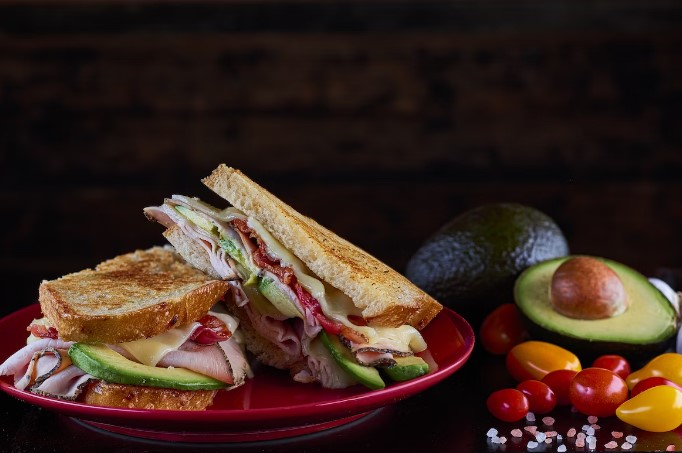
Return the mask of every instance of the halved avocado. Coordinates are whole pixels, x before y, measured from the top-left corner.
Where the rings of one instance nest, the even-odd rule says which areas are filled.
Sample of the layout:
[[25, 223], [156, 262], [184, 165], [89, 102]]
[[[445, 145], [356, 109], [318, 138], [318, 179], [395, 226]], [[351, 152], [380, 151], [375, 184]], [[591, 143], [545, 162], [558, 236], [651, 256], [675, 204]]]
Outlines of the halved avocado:
[[514, 292], [515, 301], [532, 337], [550, 342], [564, 347], [584, 358], [594, 358], [603, 354], [620, 354], [634, 362], [639, 362], [666, 350], [675, 335], [678, 321], [675, 309], [662, 293], [641, 274], [628, 266], [608, 259], [598, 258], [618, 275], [625, 289], [630, 305], [624, 313], [609, 318], [589, 320], [572, 318], [561, 314], [553, 308], [550, 298], [550, 290], [552, 278], [557, 268], [570, 257], [566, 257], [541, 262], [526, 269], [516, 280]]

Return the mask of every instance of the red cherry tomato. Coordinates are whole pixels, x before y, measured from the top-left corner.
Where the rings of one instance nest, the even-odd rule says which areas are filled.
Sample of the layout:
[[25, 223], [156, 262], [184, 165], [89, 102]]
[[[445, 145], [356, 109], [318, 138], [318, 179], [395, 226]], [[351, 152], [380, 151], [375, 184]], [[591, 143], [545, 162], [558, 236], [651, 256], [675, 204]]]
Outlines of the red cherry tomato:
[[481, 343], [484, 349], [491, 354], [500, 355], [504, 355], [514, 346], [524, 341], [528, 335], [523, 326], [520, 314], [515, 304], [511, 303], [501, 304], [486, 317], [481, 325], [480, 334]]
[[617, 355], [611, 354], [613, 355], [603, 355], [599, 357], [593, 362], [592, 367], [598, 367], [607, 369], [612, 371], [625, 380], [631, 371], [630, 363], [624, 357]]
[[630, 394], [630, 398], [632, 398], [646, 390], [661, 385], [667, 385], [676, 388], [682, 392], [682, 386], [679, 385], [665, 378], [659, 376], [655, 376], [644, 379], [638, 382], [632, 389]]
[[511, 422], [519, 421], [525, 417], [529, 410], [529, 402], [525, 395], [520, 391], [515, 389], [508, 388], [495, 391], [488, 398], [486, 403], [487, 407], [491, 414], [502, 421]]
[[556, 370], [549, 373], [542, 378], [541, 382], [545, 383], [554, 393], [556, 400], [556, 404], [562, 406], [571, 404], [569, 393], [570, 384], [572, 380], [578, 373], [578, 371], [564, 369], [566, 370]]
[[529, 404], [529, 410], [538, 414], [543, 414], [551, 412], [555, 408], [557, 401], [555, 394], [547, 384], [537, 380], [527, 380], [518, 384], [516, 388], [524, 394], [528, 400]]
[[628, 396], [628, 388], [624, 380], [612, 371], [602, 368], [591, 367], [582, 370], [575, 376], [571, 382], [569, 390], [569, 394], [571, 402], [578, 411], [586, 415], [593, 415], [601, 417], [613, 416], [618, 406], [627, 400]]

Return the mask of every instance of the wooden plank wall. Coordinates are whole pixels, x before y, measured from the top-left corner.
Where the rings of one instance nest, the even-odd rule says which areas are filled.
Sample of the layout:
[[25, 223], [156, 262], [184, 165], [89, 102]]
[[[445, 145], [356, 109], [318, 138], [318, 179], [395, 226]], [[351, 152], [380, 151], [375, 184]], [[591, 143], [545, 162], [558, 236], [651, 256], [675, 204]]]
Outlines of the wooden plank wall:
[[162, 242], [159, 226], [146, 222], [140, 210], [175, 192], [216, 200], [198, 181], [222, 161], [241, 168], [291, 204], [401, 270], [420, 243], [440, 225], [467, 209], [488, 202], [513, 201], [535, 206], [552, 216], [562, 226], [575, 252], [601, 255], [626, 262], [651, 275], [658, 267], [682, 267], [682, 48], [681, 7], [674, 1], [598, 1], [586, 5], [556, 0], [545, 2], [452, 2], [124, 3], [0, 4], [0, 204], [3, 208], [0, 242], [0, 274], [12, 297], [2, 312], [35, 300], [38, 281], [92, 265], [112, 255]]

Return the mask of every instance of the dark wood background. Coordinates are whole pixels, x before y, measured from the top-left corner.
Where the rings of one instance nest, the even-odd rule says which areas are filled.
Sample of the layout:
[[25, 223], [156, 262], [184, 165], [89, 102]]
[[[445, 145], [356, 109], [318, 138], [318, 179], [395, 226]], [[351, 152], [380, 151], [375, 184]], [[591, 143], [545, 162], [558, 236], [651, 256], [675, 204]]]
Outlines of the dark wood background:
[[117, 254], [163, 242], [160, 226], [146, 222], [141, 210], [175, 192], [215, 200], [199, 181], [222, 161], [240, 168], [286, 201], [402, 271], [411, 254], [439, 226], [465, 210], [484, 203], [510, 201], [531, 205], [551, 215], [565, 231], [574, 252], [600, 255], [625, 262], [650, 275], [661, 267], [682, 267], [682, 38], [680, 2], [672, 1], [547, 1], [439, 2], [94, 2], [0, 3], [0, 273], [11, 296], [0, 307], [2, 314], [36, 300], [38, 281], [88, 267]]

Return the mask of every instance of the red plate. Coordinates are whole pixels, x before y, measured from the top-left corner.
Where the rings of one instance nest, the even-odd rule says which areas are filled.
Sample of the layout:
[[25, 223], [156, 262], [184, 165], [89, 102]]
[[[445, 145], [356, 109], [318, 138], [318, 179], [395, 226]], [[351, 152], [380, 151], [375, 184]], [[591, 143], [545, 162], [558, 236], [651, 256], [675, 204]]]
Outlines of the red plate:
[[[431, 387], [452, 374], [464, 364], [473, 350], [474, 334], [470, 325], [460, 316], [451, 310], [445, 308], [422, 333], [429, 346], [429, 351], [438, 366], [437, 370], [419, 378], [402, 383], [393, 383], [381, 390], [369, 390], [360, 385], [338, 390], [324, 389], [318, 385], [297, 383], [291, 380], [288, 373], [265, 367], [254, 368], [256, 376], [241, 387], [229, 392], [220, 391], [209, 409], [197, 412], [130, 409], [94, 406], [44, 397], [14, 388], [10, 377], [0, 377], [0, 389], [10, 395], [26, 402], [76, 418], [92, 426], [118, 433], [152, 439], [195, 442], [230, 442], [284, 438], [319, 431], [344, 424], [363, 417], [372, 411], [406, 398]], [[0, 342], [0, 363], [24, 345], [27, 336], [26, 327], [33, 319], [41, 316], [39, 305], [34, 304], [0, 319], [0, 331], [6, 341]]]

